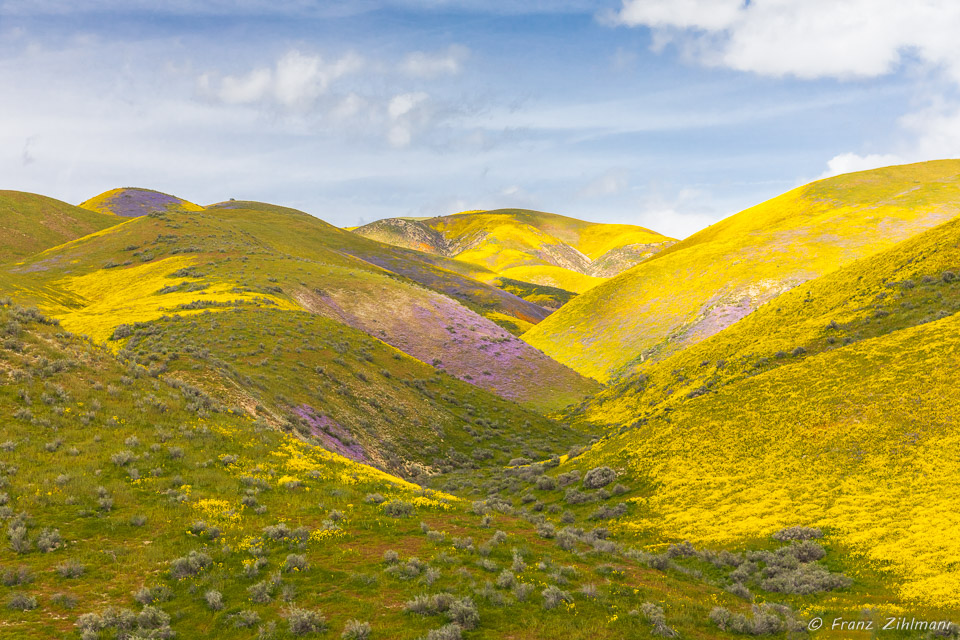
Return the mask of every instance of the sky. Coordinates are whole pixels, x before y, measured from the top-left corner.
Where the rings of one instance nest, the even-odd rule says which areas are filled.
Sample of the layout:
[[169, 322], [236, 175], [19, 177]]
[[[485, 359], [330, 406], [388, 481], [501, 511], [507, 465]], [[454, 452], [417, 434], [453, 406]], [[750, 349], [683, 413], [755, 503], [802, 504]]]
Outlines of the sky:
[[340, 226], [358, 225], [385, 217], [442, 215], [464, 210], [512, 207], [539, 209], [594, 221], [638, 224], [680, 239], [731, 214], [809, 181], [850, 171], [960, 155], [960, 3], [950, 0], [461, 0], [256, 0], [197, 2], [190, 0], [0, 0], [0, 188], [36, 192], [76, 204], [113, 187], [146, 187], [206, 205], [232, 198], [271, 202], [300, 209]]

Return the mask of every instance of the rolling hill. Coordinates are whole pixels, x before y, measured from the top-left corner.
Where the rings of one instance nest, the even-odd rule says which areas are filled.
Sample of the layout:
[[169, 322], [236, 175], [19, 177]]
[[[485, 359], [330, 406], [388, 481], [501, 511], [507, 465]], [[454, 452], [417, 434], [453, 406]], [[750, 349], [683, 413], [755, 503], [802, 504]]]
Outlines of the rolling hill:
[[[733, 595], [679, 573], [668, 574], [647, 566], [640, 551], [612, 545], [601, 532], [582, 533], [562, 546], [537, 533], [539, 524], [502, 501], [470, 503], [447, 494], [431, 491], [322, 448], [323, 438], [304, 423], [286, 434], [242, 413], [219, 409], [173, 375], [152, 376], [144, 368], [68, 332], [43, 315], [0, 298], [0, 322], [5, 338], [0, 345], [0, 518], [4, 520], [5, 544], [0, 547], [0, 623], [7, 638], [177, 638], [323, 637], [399, 639], [521, 636], [613, 639], [648, 632], [648, 619], [621, 611], [665, 600], [669, 625], [687, 634], [710, 632], [710, 603], [722, 603], [737, 611], [748, 607]], [[411, 366], [408, 359], [391, 366], [396, 370]]]
[[671, 239], [639, 226], [618, 224], [597, 224], [549, 213], [516, 209], [469, 212], [434, 218], [413, 220], [400, 218], [385, 219], [354, 229], [355, 233], [387, 243], [453, 258], [483, 268], [478, 277], [493, 282], [497, 276], [581, 293], [670, 245]]
[[674, 245], [624, 273], [579, 296], [523, 335], [526, 341], [583, 374], [604, 381], [613, 380], [646, 361], [661, 359], [719, 332], [795, 286], [891, 246], [908, 237], [954, 217], [960, 210], [960, 160], [944, 160], [860, 172], [822, 180], [799, 188], [730, 217]]
[[0, 191], [0, 263], [11, 262], [99, 230], [119, 224], [124, 221], [113, 214], [86, 210], [45, 196], [13, 191]]
[[799, 286], [717, 334], [619, 381], [579, 410], [580, 420], [614, 427], [616, 432], [587, 454], [581, 465], [609, 464], [649, 487], [641, 512], [623, 522], [625, 529], [653, 530], [664, 536], [712, 544], [762, 537], [788, 525], [816, 526], [830, 531], [838, 544], [893, 573], [888, 582], [899, 585], [904, 599], [942, 606], [960, 606], [960, 572], [956, 566], [960, 541], [941, 532], [956, 529], [960, 480], [954, 466], [938, 463], [960, 455], [960, 435], [953, 413], [960, 400], [952, 377], [960, 362], [960, 221], [956, 218], [885, 250]]
[[[764, 246], [806, 217], [806, 232], [792, 235], [815, 273], [735, 323], [659, 357], [630, 361], [606, 389], [557, 363], [494, 323], [543, 324], [592, 296], [503, 275], [490, 265], [383, 243], [332, 226], [303, 212], [262, 203], [230, 201], [193, 210], [174, 204], [57, 244], [0, 267], [0, 504], [5, 537], [0, 555], [0, 627], [11, 637], [177, 637], [461, 640], [496, 638], [798, 637], [812, 618], [884, 622], [890, 615], [949, 621], [960, 611], [957, 475], [960, 337], [960, 219], [952, 219], [954, 179], [943, 165], [840, 177], [828, 190], [839, 212], [808, 190], [788, 215], [760, 206], [769, 227], [739, 220], [679, 250], [670, 248], [625, 274], [711, 244]], [[573, 233], [557, 220], [551, 235], [584, 254], [618, 260], [616, 237]], [[637, 307], [591, 310], [630, 323]], [[870, 638], [870, 633], [827, 628], [822, 638]], [[763, 276], [795, 263], [743, 265]], [[676, 305], [668, 287], [648, 303]], [[920, 186], [906, 195], [897, 186], [923, 175]], [[847, 233], [820, 234], [829, 217]], [[716, 278], [743, 274], [724, 262]], [[932, 637], [956, 635], [960, 629], [945, 626]], [[890, 633], [889, 638], [918, 637], [909, 630]]]
[[201, 211], [203, 207], [177, 197], [156, 191], [142, 188], [117, 188], [103, 193], [81, 203], [78, 207], [102, 213], [108, 213], [125, 218], [129, 218], [170, 211]]
[[[7, 290], [40, 306], [70, 330], [105, 342], [120, 325], [152, 321], [175, 312], [184, 315], [234, 308], [305, 309], [355, 328], [466, 381], [543, 412], [577, 401], [597, 388], [596, 384], [559, 365], [469, 307], [494, 315], [511, 311], [547, 314], [543, 308], [420, 259], [418, 253], [374, 242], [339, 229], [303, 212], [263, 204], [230, 202], [197, 211], [183, 210], [156, 212], [43, 252], [0, 274]], [[445, 294], [461, 295], [467, 307]]]

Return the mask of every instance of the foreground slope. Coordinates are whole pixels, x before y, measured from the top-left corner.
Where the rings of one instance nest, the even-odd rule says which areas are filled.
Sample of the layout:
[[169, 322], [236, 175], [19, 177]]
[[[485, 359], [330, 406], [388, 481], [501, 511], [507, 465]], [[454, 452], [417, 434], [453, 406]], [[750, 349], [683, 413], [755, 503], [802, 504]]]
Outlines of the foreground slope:
[[0, 191], [0, 263], [8, 262], [25, 257], [93, 232], [113, 226], [124, 221], [113, 214], [86, 210], [45, 196], [15, 191]]
[[[157, 375], [72, 335], [35, 312], [0, 299], [0, 324], [6, 337], [0, 348], [0, 425], [0, 514], [7, 536], [1, 548], [0, 623], [5, 637], [30, 638], [266, 638], [321, 637], [414, 639], [431, 638], [567, 638], [577, 640], [643, 637], [666, 626], [688, 637], [715, 637], [718, 631], [708, 617], [714, 604], [747, 612], [746, 601], [681, 571], [649, 568], [649, 555], [613, 542], [605, 529], [571, 529], [555, 541], [543, 518], [491, 499], [471, 505], [454, 497], [424, 489], [322, 449], [308, 432], [282, 434], [262, 422], [200, 402], [196, 392], [163, 373]], [[537, 484], [545, 467], [511, 472], [515, 483]], [[781, 630], [785, 612], [771, 609]]]
[[716, 543], [756, 538], [790, 525], [818, 526], [830, 530], [838, 541], [893, 572], [905, 598], [945, 606], [960, 606], [959, 539], [944, 532], [960, 530], [960, 478], [955, 465], [944, 462], [960, 457], [960, 438], [954, 413], [960, 399], [953, 373], [960, 365], [960, 316], [954, 316], [868, 340], [773, 369], [677, 406], [609, 439], [587, 454], [585, 464], [608, 464], [650, 487], [648, 495], [638, 501], [640, 512], [623, 524], [677, 539]]
[[384, 242], [450, 257], [479, 266], [499, 276], [580, 293], [661, 250], [671, 243], [671, 239], [639, 226], [618, 224], [597, 224], [549, 213], [516, 209], [502, 209], [458, 214], [421, 220], [412, 220], [397, 218], [381, 220], [356, 229], [355, 233]]
[[[305, 309], [362, 331], [452, 375], [538, 410], [553, 410], [582, 398], [598, 386], [536, 351], [498, 325], [441, 292], [447, 284], [465, 281], [462, 276], [393, 252], [401, 250], [354, 236], [302, 212], [252, 203], [231, 203], [197, 212], [181, 211], [156, 212], [46, 251], [0, 274], [2, 288], [40, 306], [71, 330], [104, 342], [120, 325], [151, 321], [175, 313], [184, 315], [235, 308]], [[437, 280], [433, 289], [357, 256], [373, 259], [378, 249], [404, 269]], [[538, 307], [506, 292], [475, 283], [520, 306]], [[480, 309], [478, 297], [464, 302]]]
[[649, 359], [659, 359], [698, 342], [745, 317], [756, 308], [801, 283], [877, 252], [960, 213], [960, 161], [946, 160], [880, 169], [835, 177], [807, 185], [735, 215], [684, 240], [608, 282], [575, 299], [524, 335], [524, 339], [559, 361], [600, 380], [609, 380]]

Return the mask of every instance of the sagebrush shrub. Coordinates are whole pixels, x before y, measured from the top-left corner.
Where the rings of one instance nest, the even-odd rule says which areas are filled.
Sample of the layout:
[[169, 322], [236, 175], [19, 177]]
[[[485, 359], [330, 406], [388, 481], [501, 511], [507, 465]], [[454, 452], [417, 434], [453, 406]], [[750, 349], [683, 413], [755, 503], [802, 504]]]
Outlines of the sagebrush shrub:
[[822, 531], [818, 528], [799, 526], [792, 526], [780, 530], [773, 534], [774, 539], [782, 542], [786, 542], [796, 540], [805, 540], [818, 539], [823, 537]]
[[562, 603], [572, 603], [574, 598], [567, 592], [562, 590], [555, 586], [551, 585], [546, 588], [542, 591], [543, 603], [543, 608], [549, 610], [558, 606]]
[[212, 563], [212, 558], [203, 552], [191, 551], [187, 556], [175, 559], [170, 564], [170, 576], [174, 579], [181, 579], [190, 576], [196, 575]]
[[641, 605], [640, 611], [650, 624], [652, 627], [651, 634], [664, 637], [673, 637], [678, 634], [666, 624], [666, 619], [662, 607], [653, 603], [646, 602]]
[[69, 560], [56, 566], [56, 571], [61, 578], [76, 578], [82, 576], [86, 570], [85, 566], [73, 560]]
[[21, 592], [17, 592], [12, 595], [8, 601], [7, 606], [9, 608], [15, 610], [23, 611], [35, 609], [38, 605], [37, 600], [34, 596]]
[[341, 635], [342, 640], [366, 640], [370, 639], [371, 629], [369, 622], [362, 622], [358, 620], [351, 620], [347, 622]]
[[616, 478], [616, 472], [605, 466], [592, 469], [585, 474], [582, 484], [586, 489], [597, 489], [604, 487], [613, 482]]
[[309, 633], [315, 633], [326, 630], [327, 626], [325, 617], [318, 611], [301, 608], [291, 608], [287, 615], [288, 628], [291, 634], [295, 636], [305, 635]]
[[397, 518], [404, 517], [408, 517], [412, 515], [414, 511], [414, 506], [408, 502], [400, 500], [392, 500], [382, 504], [383, 512], [388, 516]]

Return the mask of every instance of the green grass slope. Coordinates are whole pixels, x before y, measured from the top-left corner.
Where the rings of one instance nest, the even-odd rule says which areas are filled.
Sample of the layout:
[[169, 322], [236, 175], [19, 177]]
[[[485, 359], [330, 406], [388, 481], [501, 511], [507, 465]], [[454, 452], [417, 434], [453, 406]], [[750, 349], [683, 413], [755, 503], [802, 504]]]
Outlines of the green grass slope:
[[960, 161], [948, 160], [893, 167], [839, 176], [809, 184], [735, 215], [684, 240], [576, 299], [524, 334], [524, 339], [554, 358], [597, 380], [608, 381], [648, 359], [660, 359], [698, 342], [739, 321], [755, 309], [801, 283], [889, 247], [902, 240], [954, 217], [960, 210]]
[[[181, 211], [157, 212], [49, 250], [0, 274], [2, 289], [32, 302], [58, 318], [71, 330], [104, 342], [119, 325], [150, 321], [175, 313], [187, 315], [233, 308], [273, 307], [282, 310], [308, 310], [353, 327], [464, 380], [541, 411], [555, 410], [596, 390], [596, 385], [533, 349], [501, 327], [441, 292], [450, 283], [473, 286], [462, 276], [393, 252], [405, 251], [360, 238], [303, 213], [279, 207], [232, 202], [198, 212]], [[434, 278], [434, 289], [354, 255], [374, 260], [379, 249], [389, 260], [407, 265], [400, 269]], [[533, 309], [542, 309], [510, 294], [476, 282], [477, 288]], [[464, 302], [479, 308], [476, 296]], [[504, 308], [491, 302], [490, 310], [500, 311]]]
[[466, 467], [501, 465], [518, 456], [544, 457], [582, 439], [581, 435], [466, 382], [438, 373], [435, 369], [345, 325], [302, 311], [240, 307], [224, 313], [203, 313], [189, 317], [173, 316], [131, 327], [129, 336], [115, 341], [122, 346], [118, 357], [143, 365], [148, 372], [201, 389], [217, 402], [285, 431], [297, 430], [317, 438], [324, 447], [345, 457], [411, 478]]
[[112, 214], [85, 210], [45, 196], [15, 191], [0, 191], [0, 263], [11, 262], [99, 230], [119, 224], [123, 220]]
[[478, 266], [494, 275], [564, 289], [580, 293], [661, 250], [673, 241], [645, 228], [632, 225], [598, 224], [549, 213], [515, 209], [504, 209], [464, 213], [421, 220], [395, 218], [378, 221], [356, 229], [355, 233], [384, 242], [450, 257]]

